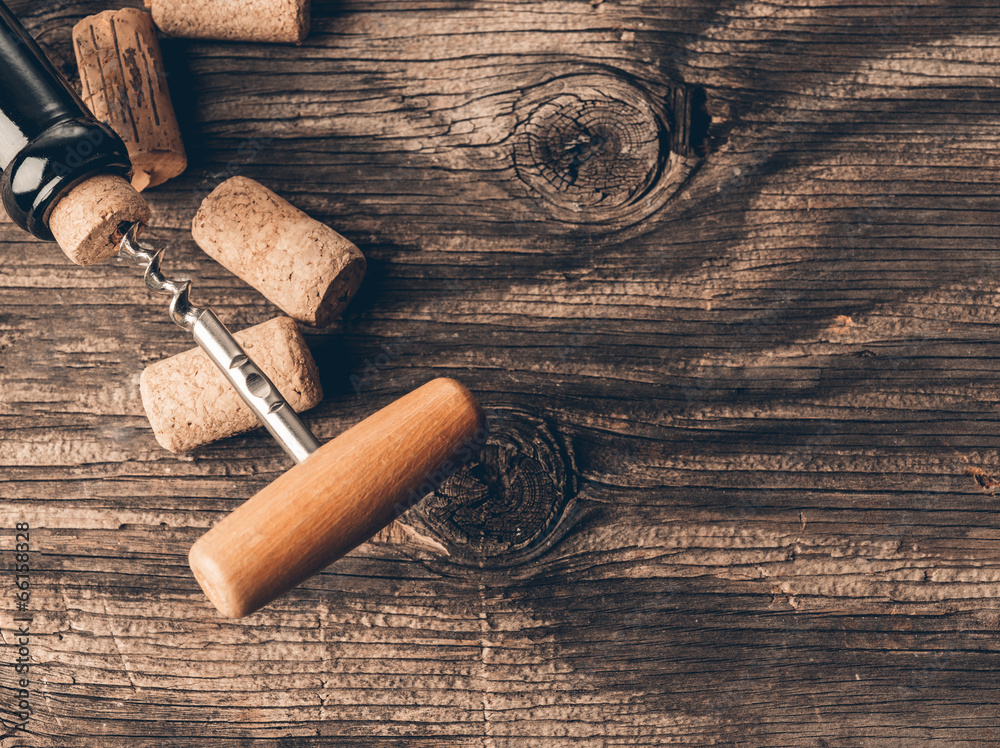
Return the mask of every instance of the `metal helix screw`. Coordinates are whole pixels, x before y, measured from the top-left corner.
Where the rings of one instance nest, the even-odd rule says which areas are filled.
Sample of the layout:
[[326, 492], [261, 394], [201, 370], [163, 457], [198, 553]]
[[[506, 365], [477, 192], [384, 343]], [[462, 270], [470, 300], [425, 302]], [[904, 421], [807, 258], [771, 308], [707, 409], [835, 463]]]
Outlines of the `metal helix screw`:
[[187, 279], [171, 279], [165, 276], [161, 269], [161, 263], [166, 249], [157, 250], [149, 245], [140, 242], [138, 236], [144, 227], [141, 223], [133, 223], [124, 234], [119, 246], [119, 256], [145, 268], [144, 279], [146, 286], [154, 292], [171, 295], [170, 314], [175, 324], [190, 332], [206, 310], [191, 304], [189, 297], [191, 282]]

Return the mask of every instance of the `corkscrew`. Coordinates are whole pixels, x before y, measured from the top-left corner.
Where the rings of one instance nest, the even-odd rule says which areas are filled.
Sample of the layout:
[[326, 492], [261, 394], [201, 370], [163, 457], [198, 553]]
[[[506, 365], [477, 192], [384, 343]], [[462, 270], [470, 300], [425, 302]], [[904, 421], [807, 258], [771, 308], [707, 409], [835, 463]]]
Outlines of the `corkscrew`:
[[172, 319], [178, 326], [192, 333], [193, 337], [283, 449], [299, 464], [320, 447], [319, 443], [278, 391], [272, 382], [242, 348], [218, 317], [211, 310], [192, 305], [189, 296], [191, 281], [187, 279], [170, 279], [163, 274], [161, 265], [166, 249], [157, 249], [139, 241], [139, 235], [144, 227], [139, 223], [133, 223], [124, 233], [119, 246], [119, 256], [145, 268], [144, 279], [146, 286], [154, 292], [171, 296], [169, 311]]

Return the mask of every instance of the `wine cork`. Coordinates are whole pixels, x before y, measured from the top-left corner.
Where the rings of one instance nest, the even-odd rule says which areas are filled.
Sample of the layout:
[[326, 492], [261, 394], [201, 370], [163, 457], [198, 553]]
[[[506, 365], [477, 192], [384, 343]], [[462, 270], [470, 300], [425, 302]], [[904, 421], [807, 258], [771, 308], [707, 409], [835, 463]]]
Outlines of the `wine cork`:
[[125, 230], [134, 222], [148, 223], [151, 211], [142, 197], [123, 176], [101, 175], [89, 179], [76, 186], [55, 204], [49, 219], [49, 227], [56, 241], [71, 260], [80, 265], [90, 265], [102, 262], [115, 255]]
[[[159, 444], [171, 452], [183, 452], [253, 429], [261, 423], [201, 348], [195, 348], [151, 365], [144, 370], [140, 378], [140, 390], [144, 408]], [[318, 369], [295, 322], [287, 317], [279, 317], [235, 334], [236, 339], [296, 412], [302, 412], [318, 405], [323, 396]]]
[[165, 70], [155, 28], [150, 13], [132, 8], [117, 11], [106, 11], [83, 19], [73, 28], [73, 41], [82, 84], [82, 98], [95, 116], [112, 127], [125, 143], [134, 168], [132, 184], [138, 190], [158, 185], [182, 173], [188, 164], [177, 120], [168, 89]]
[[255, 288], [287, 314], [308, 325], [319, 327], [329, 325], [346, 306], [360, 285], [366, 266], [365, 258], [355, 245], [327, 226], [311, 218], [265, 187], [250, 178], [234, 177], [219, 185], [203, 202], [193, 221], [192, 231], [195, 240], [202, 249], [230, 271]]
[[236, 41], [300, 43], [308, 36], [310, 21], [310, 0], [198, 0], [145, 0], [145, 5], [151, 12], [156, 26], [166, 34], [178, 37]]

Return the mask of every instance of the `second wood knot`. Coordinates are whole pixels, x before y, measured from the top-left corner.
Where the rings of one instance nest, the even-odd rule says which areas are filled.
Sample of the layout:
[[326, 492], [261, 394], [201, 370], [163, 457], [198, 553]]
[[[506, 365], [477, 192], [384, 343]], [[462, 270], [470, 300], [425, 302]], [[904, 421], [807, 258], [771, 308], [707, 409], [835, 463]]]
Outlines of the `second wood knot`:
[[653, 96], [623, 78], [605, 73], [567, 75], [528, 90], [518, 103], [519, 121], [514, 140], [514, 164], [519, 178], [537, 196], [546, 199], [556, 213], [574, 222], [599, 223], [641, 220], [668, 199], [693, 164], [689, 143], [680, 139], [688, 130], [683, 121], [690, 117], [690, 101], [684, 89], [667, 89], [663, 99]]
[[571, 451], [545, 420], [522, 411], [494, 410], [488, 414], [490, 437], [475, 461], [450, 478], [417, 508], [415, 520], [426, 527], [446, 546], [452, 561], [482, 567], [503, 567], [524, 563], [544, 552], [559, 537], [555, 531], [576, 491], [576, 469]]

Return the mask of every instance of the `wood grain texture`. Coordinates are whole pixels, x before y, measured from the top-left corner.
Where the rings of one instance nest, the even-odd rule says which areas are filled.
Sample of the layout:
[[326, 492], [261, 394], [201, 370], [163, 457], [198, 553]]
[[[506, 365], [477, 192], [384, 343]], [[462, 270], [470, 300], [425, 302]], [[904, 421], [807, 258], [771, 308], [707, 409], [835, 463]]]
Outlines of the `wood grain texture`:
[[[307, 336], [324, 377], [325, 402], [305, 418], [324, 441], [434, 376], [455, 376], [477, 394], [495, 430], [482, 458], [375, 542], [364, 545], [275, 605], [239, 623], [219, 619], [187, 570], [184, 554], [204, 530], [288, 468], [279, 450], [254, 433], [179, 459], [158, 449], [143, 420], [136, 379], [146, 364], [190, 347], [127, 267], [69, 268], [57, 249], [0, 226], [0, 515], [8, 555], [18, 520], [33, 526], [31, 734], [1, 740], [6, 746], [486, 746], [983, 746], [998, 743], [1000, 551], [997, 332], [1000, 24], [992, 4], [970, 0], [874, 3], [870, 0], [441, 2], [316, 0], [312, 34], [301, 47], [173, 41], [162, 46], [191, 164], [185, 175], [149, 192], [157, 238], [173, 245], [166, 264], [197, 279], [194, 294], [237, 330], [275, 315], [275, 308], [196, 251], [187, 229], [204, 194], [235, 173], [257, 179], [358, 245], [370, 261], [366, 280], [340, 325]], [[11, 2], [61, 65], [72, 59], [69, 30], [97, 1]], [[0, 708], [9, 717], [17, 695], [8, 669], [0, 670]], [[10, 647], [11, 576], [1, 628]]]

